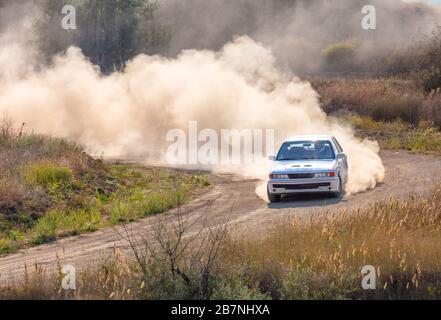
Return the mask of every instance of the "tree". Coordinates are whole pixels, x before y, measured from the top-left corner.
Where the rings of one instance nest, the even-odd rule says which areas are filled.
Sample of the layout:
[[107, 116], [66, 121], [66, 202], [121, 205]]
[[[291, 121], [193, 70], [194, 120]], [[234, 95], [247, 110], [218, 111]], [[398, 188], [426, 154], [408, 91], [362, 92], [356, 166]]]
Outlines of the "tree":
[[432, 36], [427, 39], [418, 42], [416, 46], [415, 52], [418, 52], [413, 72], [413, 76], [417, 83], [419, 83], [425, 91], [429, 92], [437, 90], [441, 87], [441, 25], [436, 24], [432, 33]]
[[[42, 52], [49, 58], [55, 54], [61, 52], [71, 45], [75, 45], [81, 48], [86, 56], [94, 63], [100, 66], [104, 73], [123, 69], [127, 61], [140, 53], [152, 54], [159, 53], [165, 49], [169, 39], [168, 31], [154, 20], [154, 14], [158, 7], [157, 3], [150, 0], [93, 0], [71, 1], [45, 0], [41, 5], [41, 17], [37, 23], [39, 35], [39, 44]], [[71, 4], [76, 8], [77, 16], [77, 30], [65, 30], [61, 27], [62, 7], [67, 4]]]

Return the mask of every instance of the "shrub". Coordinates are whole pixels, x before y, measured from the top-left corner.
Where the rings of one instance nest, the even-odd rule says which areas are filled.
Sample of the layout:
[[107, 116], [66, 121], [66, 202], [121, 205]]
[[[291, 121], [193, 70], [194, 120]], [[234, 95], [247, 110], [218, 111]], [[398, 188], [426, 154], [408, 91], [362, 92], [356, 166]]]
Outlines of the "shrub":
[[417, 83], [419, 83], [423, 89], [427, 92], [430, 92], [439, 88], [441, 88], [441, 71], [440, 67], [430, 66], [430, 67], [424, 70], [425, 69], [420, 69], [417, 71], [413, 71], [413, 76]]
[[333, 113], [342, 110], [359, 113], [357, 114], [370, 116], [377, 120], [392, 120], [400, 117], [406, 121], [414, 121], [416, 117], [415, 114], [421, 109], [423, 100], [423, 95], [416, 92], [409, 83], [402, 81], [380, 80], [345, 79], [334, 79], [336, 80], [316, 81], [312, 82], [320, 95], [324, 110], [328, 113]]
[[261, 293], [258, 288], [251, 288], [247, 285], [245, 280], [242, 275], [233, 275], [232, 277], [228, 278], [224, 276], [219, 276], [213, 280], [214, 285], [213, 291], [209, 299], [216, 300], [264, 300], [269, 298], [268, 295]]
[[412, 73], [413, 74], [413, 78], [425, 91], [430, 92], [439, 88], [441, 88], [441, 25], [436, 25], [430, 38], [418, 42], [417, 45], [419, 54], [417, 57], [414, 69]]
[[333, 70], [338, 69], [338, 71], [345, 71], [353, 67], [355, 54], [355, 48], [353, 44], [349, 43], [336, 43], [338, 44], [333, 44], [325, 48], [322, 52], [322, 54], [325, 60], [326, 67]]
[[397, 119], [403, 120], [417, 126], [421, 120], [430, 121], [436, 126], [441, 128], [441, 92], [434, 92], [427, 94], [420, 90], [411, 82], [402, 80], [388, 79], [335, 79], [329, 80], [315, 79], [311, 82], [320, 95], [324, 111], [330, 114], [337, 114], [345, 112], [351, 112], [365, 116], [369, 116], [378, 121], [389, 121]]

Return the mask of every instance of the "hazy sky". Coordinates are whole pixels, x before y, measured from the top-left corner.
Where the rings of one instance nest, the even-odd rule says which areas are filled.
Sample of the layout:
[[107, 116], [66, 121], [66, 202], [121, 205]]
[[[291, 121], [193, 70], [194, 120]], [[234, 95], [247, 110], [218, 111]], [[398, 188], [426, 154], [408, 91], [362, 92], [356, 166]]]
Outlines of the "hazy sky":
[[425, 2], [433, 4], [441, 4], [441, 0], [421, 0], [421, 2]]

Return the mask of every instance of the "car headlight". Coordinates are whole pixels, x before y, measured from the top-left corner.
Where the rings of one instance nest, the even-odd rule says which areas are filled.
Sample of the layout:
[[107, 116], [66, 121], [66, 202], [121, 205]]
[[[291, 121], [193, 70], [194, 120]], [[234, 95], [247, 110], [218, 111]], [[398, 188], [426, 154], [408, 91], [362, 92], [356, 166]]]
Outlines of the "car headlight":
[[323, 172], [321, 173], [317, 173], [313, 176], [316, 178], [336, 177], [336, 173], [334, 172]]
[[289, 179], [289, 176], [286, 174], [270, 174], [270, 179]]

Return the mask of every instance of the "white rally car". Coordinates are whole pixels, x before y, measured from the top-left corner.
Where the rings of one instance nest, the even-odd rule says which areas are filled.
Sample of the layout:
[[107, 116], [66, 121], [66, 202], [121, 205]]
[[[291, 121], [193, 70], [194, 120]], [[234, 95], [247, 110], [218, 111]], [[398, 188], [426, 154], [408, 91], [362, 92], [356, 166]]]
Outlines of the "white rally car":
[[307, 135], [292, 137], [284, 142], [276, 156], [269, 156], [273, 163], [267, 187], [268, 197], [270, 202], [278, 202], [283, 195], [289, 195], [301, 193], [330, 193], [338, 197], [344, 194], [345, 187], [348, 177], [348, 168], [347, 157], [339, 143], [333, 136], [325, 135]]

